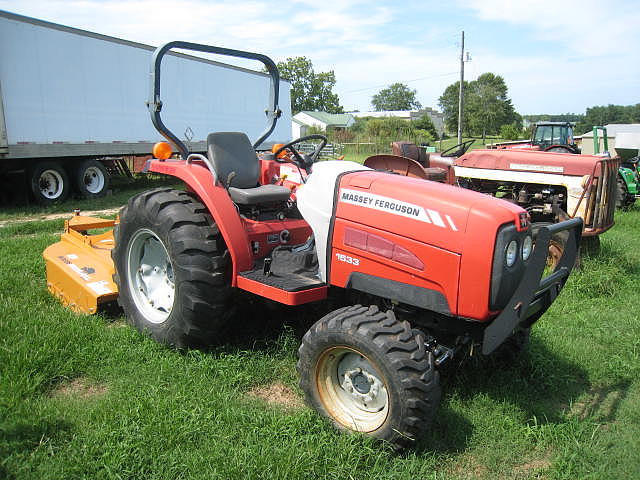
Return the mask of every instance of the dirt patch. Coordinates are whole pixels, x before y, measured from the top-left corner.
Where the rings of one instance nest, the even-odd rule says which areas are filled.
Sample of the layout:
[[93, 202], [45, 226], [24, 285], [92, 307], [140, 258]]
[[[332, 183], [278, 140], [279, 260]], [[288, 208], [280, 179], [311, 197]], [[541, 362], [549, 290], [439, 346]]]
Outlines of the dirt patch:
[[[4, 220], [0, 221], [0, 227], [12, 224], [17, 224], [38, 221], [44, 221], [60, 219], [68, 219], [73, 216], [73, 212], [68, 212], [64, 213], [59, 213], [53, 214], [24, 217], [17, 219]], [[81, 215], [86, 216], [104, 216], [116, 214], [121, 208], [110, 208], [110, 209], [87, 211], [80, 211]]]
[[613, 421], [620, 404], [626, 395], [627, 385], [613, 385], [613, 386], [593, 388], [588, 392], [586, 396], [575, 402], [571, 406], [569, 411], [571, 415], [583, 420], [590, 416], [600, 421]]
[[457, 477], [465, 479], [473, 480], [481, 478], [484, 478], [488, 471], [487, 467], [474, 457], [470, 455], [464, 455], [461, 459], [452, 466], [452, 468], [448, 469], [451, 474]]
[[80, 377], [67, 382], [64, 382], [51, 392], [50, 396], [54, 398], [72, 398], [86, 400], [92, 399], [104, 395], [107, 390], [106, 386], [92, 382], [88, 379], [84, 377]]
[[288, 408], [302, 408], [304, 405], [302, 398], [292, 389], [282, 383], [283, 382], [278, 381], [271, 384], [256, 387], [247, 392], [247, 395], [254, 398], [259, 398], [269, 404], [282, 406]]
[[516, 466], [514, 469], [515, 478], [529, 478], [530, 474], [536, 472], [549, 468], [552, 464], [549, 458], [544, 458], [540, 459], [532, 460], [523, 464]]
[[125, 321], [121, 320], [115, 320], [113, 321], [112, 321], [107, 324], [107, 328], [123, 328], [128, 326], [128, 325]]

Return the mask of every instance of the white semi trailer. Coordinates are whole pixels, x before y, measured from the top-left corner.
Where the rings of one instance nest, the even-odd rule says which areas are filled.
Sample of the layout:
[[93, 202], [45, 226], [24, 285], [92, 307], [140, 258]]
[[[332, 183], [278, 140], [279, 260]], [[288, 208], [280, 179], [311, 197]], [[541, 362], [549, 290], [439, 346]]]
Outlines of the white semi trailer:
[[[150, 64], [154, 47], [51, 23], [0, 10], [0, 179], [15, 184], [19, 177], [37, 202], [45, 204], [61, 201], [72, 192], [87, 197], [102, 195], [107, 190], [109, 178], [103, 162], [107, 158], [150, 155], [154, 142], [162, 140], [150, 121], [146, 101], [149, 97]], [[163, 118], [172, 130], [180, 133], [192, 152], [205, 152], [207, 134], [217, 131], [243, 131], [253, 140], [260, 137], [266, 124], [265, 109], [270, 85], [268, 74], [179, 53], [170, 53], [163, 63]], [[272, 143], [285, 143], [291, 139], [290, 83], [281, 80], [280, 93], [282, 116], [269, 140], [258, 148], [269, 148]]]

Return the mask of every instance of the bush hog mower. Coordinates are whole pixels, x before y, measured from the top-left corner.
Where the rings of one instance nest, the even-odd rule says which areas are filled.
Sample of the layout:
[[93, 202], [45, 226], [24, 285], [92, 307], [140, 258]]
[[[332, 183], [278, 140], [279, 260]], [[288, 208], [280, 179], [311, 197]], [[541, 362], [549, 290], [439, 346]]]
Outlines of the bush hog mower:
[[[614, 217], [619, 159], [599, 156], [533, 151], [525, 149], [478, 149], [467, 152], [472, 140], [446, 150], [439, 155], [416, 153], [417, 148], [405, 142], [396, 142], [392, 145], [394, 155], [379, 155], [368, 158], [363, 164], [372, 168], [430, 180], [441, 181], [501, 198], [518, 205], [527, 210], [533, 223], [532, 228], [535, 235], [541, 226], [559, 222], [572, 218], [582, 218], [584, 222], [583, 238], [593, 250], [598, 248], [599, 236], [614, 225]], [[567, 239], [566, 232], [552, 235], [548, 263], [553, 266], [557, 264]]]
[[[241, 289], [264, 299], [290, 305], [329, 301], [338, 308], [317, 321], [303, 337], [297, 367], [307, 402], [343, 430], [365, 433], [403, 448], [425, 432], [436, 412], [440, 397], [439, 370], [450, 358], [480, 349], [486, 356], [521, 348], [531, 327], [551, 305], [567, 280], [576, 256], [582, 223], [579, 218], [541, 228], [534, 249], [528, 213], [517, 205], [461, 188], [377, 171], [345, 160], [314, 163], [325, 139], [310, 156], [296, 151], [297, 139], [258, 157], [254, 148], [268, 136], [277, 122], [279, 73], [267, 56], [183, 42], [171, 42], [154, 52], [152, 74], [151, 118], [158, 131], [176, 147], [182, 158], [170, 161], [171, 146], [160, 143], [148, 170], [174, 176], [185, 182], [186, 190], [157, 189], [134, 196], [122, 210], [112, 232], [91, 236], [84, 232], [107, 223], [77, 215], [67, 222], [61, 242], [45, 250], [49, 289], [75, 310], [91, 313], [103, 302], [117, 298], [131, 324], [160, 342], [180, 348], [220, 342], [220, 331], [233, 315], [232, 291]], [[244, 133], [210, 133], [207, 155], [192, 154], [160, 119], [160, 64], [165, 53], [172, 47], [260, 60], [272, 78], [268, 129], [253, 145]], [[559, 231], [568, 234], [567, 248], [554, 271], [542, 279], [549, 239]]]

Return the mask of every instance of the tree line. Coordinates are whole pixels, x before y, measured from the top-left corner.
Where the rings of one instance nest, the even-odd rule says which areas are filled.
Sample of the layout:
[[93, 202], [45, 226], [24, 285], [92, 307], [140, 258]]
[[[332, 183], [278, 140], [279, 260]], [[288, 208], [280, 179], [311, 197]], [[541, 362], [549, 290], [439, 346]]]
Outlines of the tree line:
[[[464, 82], [463, 132], [464, 136], [476, 136], [485, 139], [487, 135], [499, 135], [503, 138], [524, 138], [529, 133], [523, 130], [523, 118], [532, 123], [540, 121], [561, 121], [576, 122], [576, 133], [585, 133], [595, 125], [604, 125], [614, 123], [640, 123], [640, 103], [626, 106], [617, 105], [595, 106], [587, 108], [585, 114], [570, 113], [557, 115], [545, 114], [522, 116], [516, 112], [508, 95], [508, 88], [502, 76], [487, 72], [479, 76], [476, 80]], [[330, 113], [343, 113], [344, 109], [340, 104], [339, 96], [333, 91], [336, 81], [334, 70], [316, 73], [311, 60], [306, 57], [293, 57], [277, 64], [283, 78], [291, 81], [291, 104], [293, 114], [303, 111], [324, 111]], [[417, 91], [402, 83], [395, 83], [372, 95], [371, 104], [376, 111], [417, 110], [422, 107], [417, 98]], [[457, 131], [458, 119], [458, 108], [459, 80], [447, 86], [437, 102], [445, 115], [445, 127], [447, 131], [453, 133]], [[425, 116], [422, 124], [412, 126], [427, 133], [431, 136], [437, 136], [430, 120]], [[376, 129], [375, 122], [371, 128]]]

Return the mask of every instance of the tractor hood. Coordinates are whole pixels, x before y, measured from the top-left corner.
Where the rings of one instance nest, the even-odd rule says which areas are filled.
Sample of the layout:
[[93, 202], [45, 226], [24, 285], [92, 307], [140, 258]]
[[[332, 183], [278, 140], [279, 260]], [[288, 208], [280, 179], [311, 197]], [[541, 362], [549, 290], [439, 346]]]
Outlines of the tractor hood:
[[[336, 217], [400, 235], [462, 255], [470, 236], [481, 236], [493, 238], [500, 225], [510, 222], [518, 223], [524, 210], [511, 203], [468, 190], [430, 181], [375, 171], [368, 170], [344, 174], [340, 179], [336, 191]], [[483, 218], [481, 222], [469, 221], [471, 216]]]
[[495, 170], [504, 170], [543, 173], [560, 175], [577, 176], [589, 175], [594, 172], [594, 168], [602, 158], [598, 156], [548, 152], [517, 150], [476, 149], [468, 152], [455, 161], [455, 167], [462, 167]]

